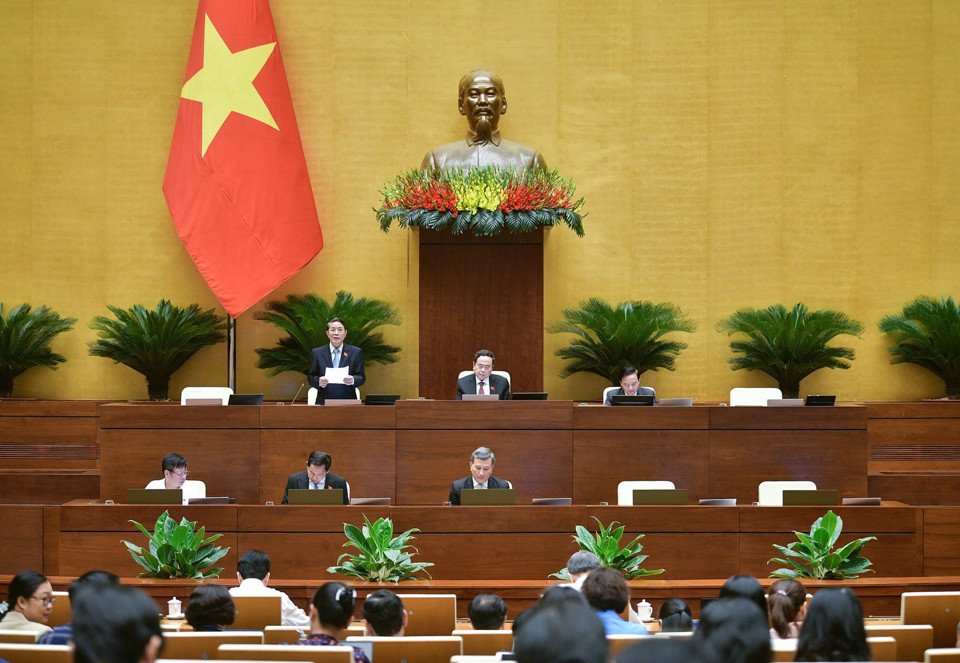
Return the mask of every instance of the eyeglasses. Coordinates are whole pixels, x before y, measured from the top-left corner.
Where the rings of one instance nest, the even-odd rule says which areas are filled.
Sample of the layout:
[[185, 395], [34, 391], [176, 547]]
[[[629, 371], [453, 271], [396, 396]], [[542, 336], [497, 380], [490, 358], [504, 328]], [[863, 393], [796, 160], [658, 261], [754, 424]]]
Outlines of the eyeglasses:
[[30, 599], [35, 599], [42, 602], [45, 607], [52, 607], [57, 600], [55, 596], [45, 596], [43, 597], [31, 596]]
[[175, 472], [171, 471], [171, 475], [172, 474], [178, 477], [185, 477], [189, 475], [190, 471], [186, 469], [185, 469], [181, 472]]

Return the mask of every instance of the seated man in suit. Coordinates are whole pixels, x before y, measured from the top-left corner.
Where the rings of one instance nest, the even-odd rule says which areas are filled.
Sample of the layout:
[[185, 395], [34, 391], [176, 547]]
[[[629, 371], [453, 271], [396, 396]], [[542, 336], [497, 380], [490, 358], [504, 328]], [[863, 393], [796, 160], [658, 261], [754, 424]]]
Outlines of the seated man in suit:
[[620, 382], [621, 388], [608, 392], [604, 401], [604, 405], [608, 406], [612, 405], [612, 397], [618, 395], [650, 395], [654, 396], [654, 404], [657, 404], [655, 392], [653, 388], [641, 386], [637, 369], [632, 367], [625, 367], [621, 373]]
[[[308, 383], [319, 390], [317, 403], [321, 403], [328, 399], [349, 399], [356, 400], [356, 388], [362, 386], [365, 380], [363, 353], [361, 348], [343, 343], [348, 332], [341, 318], [336, 317], [328, 321], [326, 334], [330, 340], [330, 344], [311, 350], [311, 362], [308, 374]], [[343, 384], [331, 384], [325, 375], [328, 368], [344, 368], [349, 369]]]
[[201, 498], [206, 496], [206, 488], [204, 482], [195, 480], [187, 480], [186, 478], [190, 473], [187, 467], [187, 460], [181, 454], [171, 453], [165, 456], [162, 461], [162, 470], [164, 478], [151, 481], [146, 485], [145, 489], [182, 489], [183, 504], [187, 504], [190, 498]]
[[364, 602], [362, 613], [366, 636], [399, 637], [404, 636], [408, 620], [407, 613], [399, 596], [390, 590], [382, 589], [368, 595]]
[[282, 499], [282, 504], [288, 504], [288, 491], [292, 489], [343, 489], [343, 504], [349, 504], [348, 490], [345, 479], [328, 471], [333, 462], [330, 454], [322, 451], [312, 451], [307, 460], [307, 470], [290, 475]]
[[479, 350], [474, 354], [473, 375], [468, 375], [458, 380], [456, 400], [462, 400], [463, 394], [499, 394], [499, 400], [509, 400], [511, 396], [509, 383], [506, 378], [492, 374], [495, 361], [494, 354], [488, 350]]
[[495, 461], [495, 456], [489, 448], [479, 447], [472, 453], [470, 461], [470, 468], [471, 476], [453, 482], [450, 490], [449, 501], [452, 505], [460, 505], [460, 490], [473, 489], [506, 489], [511, 487], [508, 481], [499, 479], [491, 475]]

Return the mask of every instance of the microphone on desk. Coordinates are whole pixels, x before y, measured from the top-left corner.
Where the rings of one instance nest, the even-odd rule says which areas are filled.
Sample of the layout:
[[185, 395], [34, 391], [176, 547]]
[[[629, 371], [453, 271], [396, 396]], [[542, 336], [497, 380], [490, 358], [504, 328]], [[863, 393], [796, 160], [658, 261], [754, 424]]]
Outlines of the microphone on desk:
[[303, 388], [305, 385], [305, 383], [302, 383], [296, 394], [291, 402], [291, 405], [295, 404], [296, 401]]

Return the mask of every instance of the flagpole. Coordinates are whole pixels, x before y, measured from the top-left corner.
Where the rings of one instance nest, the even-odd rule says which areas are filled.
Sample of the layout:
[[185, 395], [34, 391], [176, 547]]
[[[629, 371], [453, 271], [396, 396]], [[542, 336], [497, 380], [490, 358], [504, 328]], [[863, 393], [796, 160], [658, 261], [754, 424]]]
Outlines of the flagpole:
[[228, 327], [227, 334], [228, 386], [236, 393], [236, 319], [228, 314], [227, 319], [227, 325]]

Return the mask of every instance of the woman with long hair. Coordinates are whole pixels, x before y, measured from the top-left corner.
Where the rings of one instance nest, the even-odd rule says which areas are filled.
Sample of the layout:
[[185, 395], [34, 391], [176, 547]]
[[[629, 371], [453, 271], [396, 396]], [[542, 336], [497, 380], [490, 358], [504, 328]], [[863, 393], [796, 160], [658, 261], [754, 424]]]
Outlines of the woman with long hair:
[[806, 591], [803, 585], [794, 579], [782, 579], [773, 583], [770, 587], [767, 599], [771, 625], [770, 633], [772, 638], [786, 639], [798, 637], [801, 624], [806, 612]]
[[[311, 635], [301, 644], [319, 646], [339, 646], [346, 636], [346, 632], [354, 613], [356, 602], [356, 590], [342, 583], [336, 582], [328, 582], [317, 589], [312, 598], [309, 613]], [[353, 663], [370, 663], [362, 650], [354, 647]]]
[[861, 606], [855, 594], [849, 588], [829, 588], [819, 590], [811, 601], [800, 631], [795, 661], [871, 661], [871, 656], [866, 637]]

